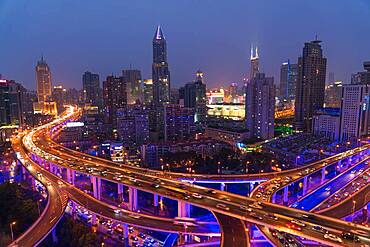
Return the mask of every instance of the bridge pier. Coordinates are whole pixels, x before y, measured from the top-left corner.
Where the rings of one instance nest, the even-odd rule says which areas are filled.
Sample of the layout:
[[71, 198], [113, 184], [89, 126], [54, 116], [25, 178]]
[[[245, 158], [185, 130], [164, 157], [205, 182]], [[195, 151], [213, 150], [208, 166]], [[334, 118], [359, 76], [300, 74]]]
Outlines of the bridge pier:
[[283, 197], [283, 205], [287, 205], [288, 203], [288, 192], [289, 188], [288, 187], [290, 186], [286, 186], [285, 188], [284, 186]]
[[321, 183], [323, 183], [325, 179], [326, 173], [326, 168], [325, 167], [321, 169]]
[[182, 201], [178, 201], [178, 217], [190, 217], [190, 204]]
[[129, 235], [128, 228], [128, 224], [124, 223], [122, 225], [122, 231], [123, 229], [122, 236], [124, 239], [124, 246], [129, 246]]
[[70, 184], [75, 185], [75, 171], [67, 168], [67, 182]]
[[129, 187], [129, 209], [132, 211], [137, 211], [138, 209], [138, 200], [137, 189], [132, 187]]
[[123, 185], [118, 183], [117, 186], [117, 190], [118, 200], [119, 202], [123, 202], [123, 194], [124, 190]]
[[225, 191], [226, 185], [226, 184], [222, 182], [221, 184], [220, 182], [220, 189], [221, 191]]
[[96, 199], [100, 200], [101, 198], [101, 178], [92, 176], [90, 176], [91, 184], [92, 182], [93, 191], [93, 195]]
[[58, 241], [57, 235], [56, 232], [56, 226], [55, 226], [52, 231], [52, 239], [53, 243], [57, 243]]
[[250, 182], [249, 185], [249, 196], [251, 194], [254, 188], [255, 184], [254, 182]]
[[92, 215], [91, 224], [94, 226], [98, 225], [97, 224], [96, 214], [93, 213]]
[[302, 196], [306, 195], [308, 188], [308, 176], [305, 176], [303, 179], [303, 189], [302, 187], [303, 191]]

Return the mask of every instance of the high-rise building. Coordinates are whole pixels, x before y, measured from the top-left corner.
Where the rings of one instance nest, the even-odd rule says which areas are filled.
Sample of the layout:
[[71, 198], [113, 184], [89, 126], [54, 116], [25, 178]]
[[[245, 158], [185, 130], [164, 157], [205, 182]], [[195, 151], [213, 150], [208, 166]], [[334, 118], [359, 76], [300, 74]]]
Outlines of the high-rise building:
[[112, 75], [107, 77], [103, 84], [103, 90], [104, 96], [103, 94], [104, 104], [104, 111], [106, 119], [106, 122], [112, 124], [116, 127], [117, 114], [117, 110], [121, 108], [126, 109], [127, 103], [127, 93], [126, 84], [123, 79], [123, 77], [116, 77]]
[[280, 95], [280, 100], [285, 101], [292, 102], [295, 98], [295, 90], [298, 78], [298, 65], [296, 64], [291, 64], [289, 60], [288, 61], [283, 63], [280, 68], [280, 82], [279, 89]]
[[168, 67], [167, 58], [167, 47], [165, 38], [163, 34], [160, 26], [158, 26], [153, 39], [153, 60], [152, 69], [153, 91], [153, 98], [154, 102], [158, 105], [170, 102], [170, 72]]
[[355, 140], [360, 137], [366, 135], [370, 134], [370, 115], [369, 117], [370, 109], [369, 105], [370, 103], [370, 84], [349, 84], [347, 85], [343, 85], [342, 98], [341, 110], [340, 129], [340, 140], [342, 141]]
[[365, 61], [363, 64], [364, 70], [366, 71], [355, 73], [357, 74], [353, 74], [351, 79], [351, 83], [354, 84], [360, 83], [365, 84], [370, 84], [370, 61]]
[[298, 58], [298, 79], [296, 88], [295, 111], [295, 128], [302, 131], [311, 132], [312, 126], [312, 121], [313, 113], [323, 107], [325, 92], [326, 68], [327, 59], [323, 57], [323, 52], [321, 46], [321, 41], [317, 40], [305, 43], [302, 56]]
[[118, 135], [124, 146], [128, 147], [137, 146], [147, 143], [149, 140], [149, 120], [148, 113], [147, 109], [139, 105], [129, 105], [126, 110], [120, 108], [117, 112], [117, 127]]
[[96, 106], [101, 107], [102, 99], [99, 75], [87, 71], [83, 74], [82, 78], [83, 88], [84, 99], [84, 103], [87, 103], [93, 105], [91, 106]]
[[163, 109], [164, 109], [163, 117], [164, 129], [164, 141], [178, 141], [191, 140], [195, 135], [194, 108], [188, 108], [182, 107], [178, 104], [166, 104]]
[[259, 62], [258, 47], [256, 46], [254, 51], [253, 46], [252, 44], [251, 49], [250, 62], [251, 62], [250, 79], [254, 78], [259, 71]]
[[275, 90], [274, 81], [273, 77], [265, 77], [265, 73], [256, 73], [255, 77], [248, 82], [246, 92], [245, 108], [246, 128], [250, 131], [252, 136], [259, 139], [271, 139], [274, 135], [274, 125], [275, 103]]
[[126, 83], [127, 87], [127, 98], [128, 104], [134, 104], [138, 102], [143, 102], [142, 87], [142, 81], [141, 74], [140, 70], [134, 69], [126, 69], [128, 70], [123, 70], [122, 73], [123, 78]]
[[148, 105], [152, 103], [153, 99], [153, 83], [152, 79], [145, 79], [143, 82], [143, 100], [144, 104]]
[[67, 91], [62, 85], [58, 85], [53, 87], [52, 95], [52, 99], [56, 104], [58, 113], [61, 113], [64, 109], [63, 105], [67, 104], [66, 99], [67, 95]]
[[316, 111], [313, 116], [313, 124], [312, 131], [314, 135], [318, 136], [325, 137], [333, 141], [338, 141], [339, 139], [340, 127], [340, 108], [323, 108], [323, 109]]
[[23, 115], [22, 102], [23, 104], [22, 97], [22, 86], [14, 81], [1, 79], [0, 82], [0, 126], [7, 125], [16, 125], [20, 126], [23, 125]]
[[325, 91], [325, 97], [324, 104], [327, 109], [327, 107], [332, 108], [340, 108], [341, 106], [342, 86], [343, 86], [342, 81], [337, 81], [333, 83], [326, 86]]
[[50, 100], [50, 98], [52, 94], [51, 72], [49, 67], [42, 56], [40, 61], [38, 61], [35, 69], [36, 71], [37, 88], [38, 100], [39, 103], [44, 102]]
[[195, 112], [195, 122], [197, 123], [198, 127], [202, 128], [205, 123], [206, 119], [207, 109], [206, 103], [207, 105], [206, 90], [206, 85], [204, 82], [204, 73], [199, 70], [196, 73], [196, 77], [194, 82], [188, 83], [184, 86], [183, 93], [184, 103], [184, 107], [189, 108], [194, 108]]

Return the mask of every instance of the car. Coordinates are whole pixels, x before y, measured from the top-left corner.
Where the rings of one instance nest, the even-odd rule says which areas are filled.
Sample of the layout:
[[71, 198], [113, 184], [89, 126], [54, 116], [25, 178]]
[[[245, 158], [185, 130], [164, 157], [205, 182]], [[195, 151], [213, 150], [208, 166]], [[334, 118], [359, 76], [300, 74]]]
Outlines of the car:
[[351, 173], [351, 174], [355, 174], [356, 172], [356, 170], [352, 170]]
[[298, 220], [293, 219], [292, 221], [291, 219], [291, 223], [298, 225], [302, 227], [305, 227], [306, 225], [306, 224]]
[[192, 195], [194, 198], [201, 199], [203, 198], [203, 196], [197, 193], [193, 193]]
[[325, 187], [325, 191], [330, 191], [331, 189], [331, 187], [327, 187], [326, 189]]
[[63, 185], [63, 182], [59, 180], [58, 181], [58, 185], [61, 186]]
[[324, 238], [337, 242], [341, 243], [343, 242], [341, 238], [333, 234], [330, 234], [328, 233], [324, 235]]
[[258, 215], [254, 212], [250, 212], [249, 216], [253, 218], [258, 220], [262, 220], [263, 218], [259, 215]]
[[345, 239], [349, 240], [353, 242], [360, 242], [360, 241], [359, 237], [352, 233], [348, 233], [349, 232], [345, 233], [341, 233], [343, 234], [341, 236]]
[[208, 192], [206, 193], [211, 194], [216, 194], [217, 192], [215, 190], [211, 189], [206, 191]]
[[263, 209], [262, 204], [261, 202], [255, 202], [249, 205], [249, 206], [256, 209]]
[[250, 208], [246, 206], [242, 205], [239, 206], [241, 210], [243, 210], [248, 211]]
[[295, 224], [291, 223], [287, 223], [286, 226], [291, 229], [300, 231], [303, 229], [301, 227]]
[[276, 220], [280, 219], [278, 217], [273, 214], [267, 213], [269, 214], [266, 214], [267, 217], [271, 219], [276, 221]]
[[186, 194], [187, 195], [184, 195], [183, 199], [185, 200], [189, 200], [190, 198], [190, 196]]
[[177, 187], [184, 190], [186, 189], [186, 186], [183, 184], [178, 184], [178, 186]]
[[51, 186], [51, 182], [49, 180], [47, 183], [47, 186]]
[[323, 227], [316, 225], [315, 224], [312, 228], [314, 231], [322, 233], [327, 233], [327, 229], [326, 231]]
[[128, 216], [135, 219], [138, 219], [142, 216], [135, 214], [129, 214]]
[[222, 209], [228, 211], [230, 210], [229, 207], [224, 204], [220, 203], [216, 204], [216, 207], [220, 209]]
[[120, 214], [121, 211], [118, 209], [114, 209], [114, 213], [116, 214]]
[[141, 232], [137, 235], [141, 238], [145, 238], [145, 234]]
[[156, 188], [156, 189], [160, 187], [158, 184], [153, 183], [151, 186], [154, 188]]

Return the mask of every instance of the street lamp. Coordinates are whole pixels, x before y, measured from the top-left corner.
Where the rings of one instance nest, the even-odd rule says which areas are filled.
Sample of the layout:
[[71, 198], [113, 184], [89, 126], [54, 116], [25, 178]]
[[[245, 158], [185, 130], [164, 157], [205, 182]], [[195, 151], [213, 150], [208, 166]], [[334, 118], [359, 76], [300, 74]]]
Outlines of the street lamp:
[[37, 202], [38, 212], [40, 218], [41, 213], [40, 210], [40, 202], [42, 202], [42, 199], [39, 199]]
[[353, 203], [352, 214], [352, 223], [354, 220], [354, 215], [355, 211], [356, 201], [354, 200], [351, 202]]
[[11, 233], [11, 237], [13, 243], [14, 240], [13, 227], [13, 225], [17, 224], [16, 223], [16, 221], [14, 221], [9, 224]]

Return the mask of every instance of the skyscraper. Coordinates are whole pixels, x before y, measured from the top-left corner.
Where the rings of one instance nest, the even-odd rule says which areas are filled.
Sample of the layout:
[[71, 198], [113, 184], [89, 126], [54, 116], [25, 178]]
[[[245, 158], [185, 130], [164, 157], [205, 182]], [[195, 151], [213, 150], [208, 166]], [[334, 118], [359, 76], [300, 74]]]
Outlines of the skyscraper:
[[52, 94], [52, 90], [51, 73], [50, 69], [48, 65], [45, 61], [42, 56], [40, 61], [38, 61], [35, 69], [36, 71], [37, 88], [38, 102], [41, 103], [49, 100]]
[[254, 51], [253, 46], [252, 44], [251, 49], [250, 60], [251, 64], [250, 77], [250, 79], [254, 78], [259, 71], [259, 62], [258, 47], [256, 46]]
[[250, 80], [247, 85], [246, 92], [245, 109], [246, 123], [246, 127], [251, 133], [251, 135], [259, 139], [271, 139], [274, 135], [274, 124], [275, 102], [275, 90], [274, 81], [273, 77], [265, 77], [265, 73], [256, 73], [255, 77]]
[[99, 75], [87, 71], [83, 74], [82, 79], [83, 85], [84, 101], [85, 103], [89, 103], [94, 106], [98, 106], [101, 107], [101, 97], [102, 99], [101, 92]]
[[195, 81], [186, 84], [183, 89], [184, 105], [187, 108], [194, 108], [195, 110], [195, 121], [199, 127], [203, 127], [201, 125], [205, 124], [206, 115], [207, 111], [206, 100], [207, 102], [206, 95], [206, 84], [205, 84], [203, 79], [204, 75], [204, 73], [199, 70], [196, 72], [196, 76]]
[[127, 93], [126, 84], [123, 79], [123, 77], [116, 77], [112, 75], [107, 77], [103, 84], [103, 89], [104, 109], [106, 121], [111, 124], [116, 125], [117, 115], [117, 110], [122, 108], [126, 110], [127, 102]]
[[295, 91], [296, 85], [298, 78], [298, 65], [296, 64], [291, 64], [289, 60], [288, 61], [283, 63], [280, 68], [280, 89], [279, 87], [280, 93], [280, 100], [285, 101], [293, 101], [295, 98]]
[[313, 113], [323, 107], [324, 102], [325, 90], [326, 68], [327, 59], [323, 57], [323, 54], [321, 46], [321, 41], [317, 40], [305, 43], [302, 56], [298, 58], [298, 79], [296, 89], [295, 112], [295, 129], [311, 132]]
[[366, 84], [358, 83], [360, 84], [351, 84], [343, 85], [342, 96], [341, 112], [340, 125], [340, 141], [356, 140], [360, 137], [369, 134], [370, 126], [370, 106], [369, 108], [370, 100], [370, 85]]
[[167, 47], [165, 38], [163, 34], [160, 26], [158, 26], [153, 39], [153, 60], [152, 69], [153, 91], [153, 98], [154, 102], [158, 105], [170, 102], [170, 74], [167, 61]]
[[363, 64], [364, 70], [366, 71], [359, 72], [355, 74], [352, 75], [351, 82], [353, 84], [359, 83], [366, 84], [370, 84], [370, 61], [365, 61]]
[[145, 79], [143, 83], [143, 100], [144, 104], [148, 105], [152, 103], [153, 99], [153, 83], [152, 79]]
[[21, 126], [23, 123], [23, 115], [22, 102], [23, 104], [22, 95], [22, 86], [19, 84], [13, 81], [1, 79], [0, 82], [0, 126], [7, 125], [16, 125]]
[[126, 69], [128, 70], [123, 70], [122, 73], [123, 78], [126, 83], [127, 87], [127, 98], [128, 104], [134, 104], [137, 102], [143, 102], [142, 87], [142, 81], [141, 74], [140, 70], [134, 69]]

